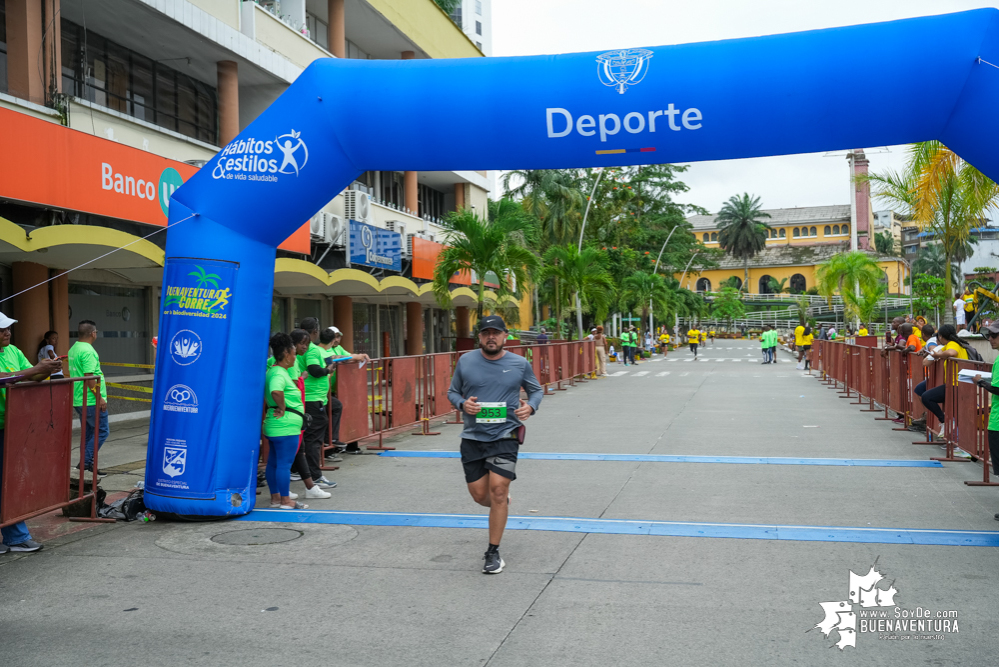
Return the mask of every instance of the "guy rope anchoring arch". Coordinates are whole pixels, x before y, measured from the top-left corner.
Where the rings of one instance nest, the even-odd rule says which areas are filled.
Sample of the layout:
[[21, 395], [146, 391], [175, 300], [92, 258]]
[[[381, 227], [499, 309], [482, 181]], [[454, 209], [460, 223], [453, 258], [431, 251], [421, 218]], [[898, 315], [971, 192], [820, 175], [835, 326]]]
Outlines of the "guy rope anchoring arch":
[[[989, 176], [999, 178], [999, 124], [993, 119], [999, 96], [999, 38], [999, 10], [985, 9], [918, 19], [728, 41], [537, 57], [386, 61], [331, 59], [314, 62], [276, 102], [173, 195], [168, 216], [173, 226], [168, 235], [152, 424], [148, 448], [145, 503], [153, 510], [212, 516], [244, 514], [252, 508], [276, 246], [365, 170], [476, 170], [570, 168], [729, 159], [939, 140]], [[853, 107], [828, 93], [855, 90], [858, 73], [873, 70], [902, 89], [918, 89], [933, 81], [935, 94], [915, 104]], [[343, 81], [364, 81], [366, 105], [341, 103]], [[462, 97], [446, 94], [456, 76], [471, 89]]]

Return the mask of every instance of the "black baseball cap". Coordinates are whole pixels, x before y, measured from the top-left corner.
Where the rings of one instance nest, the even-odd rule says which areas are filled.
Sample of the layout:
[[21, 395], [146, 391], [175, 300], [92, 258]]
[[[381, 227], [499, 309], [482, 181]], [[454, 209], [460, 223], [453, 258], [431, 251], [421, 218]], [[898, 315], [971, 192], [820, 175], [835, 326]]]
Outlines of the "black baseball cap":
[[479, 323], [479, 330], [494, 329], [507, 332], [508, 330], [502, 318], [494, 315], [492, 316], [487, 316], [482, 318]]

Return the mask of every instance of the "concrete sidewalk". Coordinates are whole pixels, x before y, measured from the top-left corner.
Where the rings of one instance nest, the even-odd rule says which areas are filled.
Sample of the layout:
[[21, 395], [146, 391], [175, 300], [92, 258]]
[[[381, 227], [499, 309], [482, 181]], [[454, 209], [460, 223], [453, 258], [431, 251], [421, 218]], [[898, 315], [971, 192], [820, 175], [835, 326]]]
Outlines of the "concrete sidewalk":
[[[990, 593], [999, 581], [994, 548], [845, 542], [598, 534], [583, 532], [509, 531], [503, 541], [504, 573], [491, 577], [480, 574], [486, 532], [478, 529], [259, 522], [244, 522], [122, 524], [88, 530], [27, 558], [0, 557], [0, 633], [5, 653], [34, 664], [66, 664], [81, 654], [100, 665], [253, 664], [571, 666], [582, 665], [803, 665], [990, 664], [999, 645], [990, 628], [999, 608]], [[720, 349], [705, 348], [696, 363], [645, 362], [621, 376], [592, 381], [548, 397], [529, 425], [524, 451], [889, 459], [923, 459], [941, 452], [934, 446], [911, 445], [914, 433], [895, 432], [790, 365], [757, 366], [758, 343], [725, 340]], [[936, 469], [521, 459], [513, 489], [512, 514], [623, 520], [997, 531], [999, 489], [966, 487], [962, 482], [982, 475], [977, 463], [952, 463]], [[467, 495], [459, 461], [447, 458], [391, 458], [369, 454], [344, 457], [331, 500], [309, 501], [310, 509], [484, 515]], [[858, 616], [873, 610], [895, 616], [895, 607], [865, 608], [850, 601], [850, 571], [865, 576], [875, 563], [895, 589], [899, 615], [917, 608], [958, 612], [959, 632], [900, 632], [880, 634], [943, 636], [939, 639], [881, 639], [878, 632], [863, 632], [842, 652], [814, 626], [825, 619], [820, 602], [841, 601]], [[459, 427], [445, 425], [437, 437], [401, 436], [391, 443], [404, 450], [457, 450]], [[104, 466], [136, 463], [142, 427], [107, 449]]]

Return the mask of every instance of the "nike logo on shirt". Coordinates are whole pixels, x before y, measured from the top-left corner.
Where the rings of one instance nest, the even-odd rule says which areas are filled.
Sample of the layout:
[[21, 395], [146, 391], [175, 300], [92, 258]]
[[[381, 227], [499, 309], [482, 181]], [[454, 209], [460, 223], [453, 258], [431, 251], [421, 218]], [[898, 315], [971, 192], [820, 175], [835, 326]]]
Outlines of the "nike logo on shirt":
[[504, 373], [509, 372], [514, 369], [508, 369], [501, 371]]

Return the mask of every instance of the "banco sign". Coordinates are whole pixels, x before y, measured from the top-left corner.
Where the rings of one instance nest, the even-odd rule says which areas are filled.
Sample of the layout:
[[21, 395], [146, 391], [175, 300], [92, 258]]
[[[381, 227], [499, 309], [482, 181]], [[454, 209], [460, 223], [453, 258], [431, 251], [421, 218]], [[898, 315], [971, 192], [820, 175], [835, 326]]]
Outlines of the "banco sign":
[[130, 196], [150, 201], [158, 201], [163, 215], [168, 216], [170, 198], [175, 190], [182, 185], [184, 181], [181, 175], [172, 167], [165, 168], [160, 174], [158, 183], [148, 180], [116, 171], [112, 164], [103, 161], [101, 168], [101, 186], [103, 190], [110, 191], [126, 196]]

